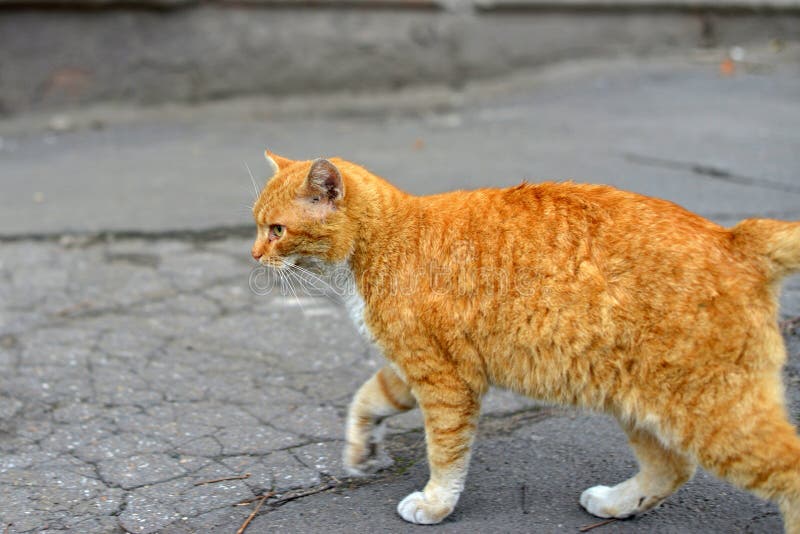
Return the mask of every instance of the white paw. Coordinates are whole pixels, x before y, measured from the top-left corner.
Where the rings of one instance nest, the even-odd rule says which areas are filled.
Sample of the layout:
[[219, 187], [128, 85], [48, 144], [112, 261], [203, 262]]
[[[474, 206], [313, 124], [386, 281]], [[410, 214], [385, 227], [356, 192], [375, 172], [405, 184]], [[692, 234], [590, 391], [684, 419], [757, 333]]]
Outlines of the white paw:
[[435, 524], [440, 522], [452, 512], [454, 506], [437, 501], [432, 502], [426, 499], [423, 492], [414, 492], [405, 497], [398, 505], [397, 510], [400, 516], [406, 521], [417, 524]]
[[583, 492], [580, 498], [580, 503], [589, 513], [602, 518], [625, 518], [642, 513], [660, 504], [665, 498], [653, 495], [645, 495], [641, 488], [634, 478], [613, 487], [603, 486], [591, 487]]
[[610, 510], [611, 501], [610, 496], [612, 492], [612, 488], [600, 485], [589, 488], [582, 493], [580, 497], [580, 504], [590, 513], [598, 517], [605, 518], [615, 517]]

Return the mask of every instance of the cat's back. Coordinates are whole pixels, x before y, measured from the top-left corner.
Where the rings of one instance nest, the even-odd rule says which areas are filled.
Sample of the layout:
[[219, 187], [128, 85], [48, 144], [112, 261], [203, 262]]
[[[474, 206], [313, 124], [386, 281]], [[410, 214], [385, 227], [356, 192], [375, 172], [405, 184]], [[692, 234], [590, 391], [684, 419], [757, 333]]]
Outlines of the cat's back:
[[583, 251], [582, 259], [593, 263], [608, 281], [623, 279], [630, 284], [643, 285], [654, 284], [678, 287], [694, 287], [705, 292], [719, 289], [721, 285], [738, 284], [743, 288], [754, 284], [761, 285], [763, 281], [752, 261], [734, 245], [731, 231], [672, 202], [603, 185], [580, 184], [567, 182], [524, 185], [504, 191], [505, 203], [517, 206], [531, 229], [548, 236], [551, 250], [562, 250], [568, 256], [570, 249]]
[[567, 218], [572, 221], [586, 221], [596, 226], [611, 225], [619, 230], [635, 228], [640, 232], [667, 225], [674, 231], [690, 231], [694, 234], [707, 234], [716, 238], [724, 236], [726, 229], [670, 201], [618, 189], [612, 186], [567, 182], [523, 183], [515, 187], [485, 191], [490, 199], [494, 195], [493, 202], [509, 209], [514, 209], [527, 216], [545, 221], [552, 221], [559, 218]]
[[576, 244], [585, 239], [592, 239], [595, 245], [600, 245], [605, 241], [619, 251], [637, 246], [645, 248], [666, 247], [684, 248], [695, 243], [724, 245], [730, 238], [730, 231], [669, 201], [621, 190], [610, 186], [564, 182], [546, 182], [537, 184], [525, 183], [509, 188], [491, 188], [468, 191], [456, 191], [422, 198], [424, 219], [432, 224], [442, 226], [448, 234], [478, 228], [485, 229], [480, 235], [491, 241], [491, 235], [507, 237], [517, 234], [529, 239], [538, 234], [551, 246]]
[[629, 222], [637, 224], [671, 221], [681, 225], [713, 232], [725, 230], [720, 226], [669, 201], [618, 189], [607, 185], [584, 184], [567, 181], [563, 182], [522, 183], [508, 188], [487, 188], [465, 191], [457, 191], [422, 197], [423, 209], [449, 221], [456, 223], [467, 216], [495, 222], [510, 220], [514, 221], [521, 217], [532, 217], [548, 219], [559, 217], [569, 217], [574, 220], [595, 219], [599, 222], [604, 220], [618, 224]]
[[453, 257], [453, 249], [463, 249], [466, 242], [475, 261], [467, 263], [465, 269], [476, 264], [506, 271], [510, 277], [522, 271], [566, 281], [590, 277], [609, 290], [629, 291], [640, 287], [644, 299], [655, 293], [694, 292], [704, 295], [714, 294], [729, 286], [738, 285], [741, 290], [763, 286], [763, 280], [751, 261], [734, 246], [731, 231], [671, 202], [602, 185], [581, 184], [570, 182], [546, 182], [535, 184], [524, 183], [510, 188], [452, 192], [423, 198], [423, 220], [441, 230], [428, 236], [424, 248], [442, 256]]

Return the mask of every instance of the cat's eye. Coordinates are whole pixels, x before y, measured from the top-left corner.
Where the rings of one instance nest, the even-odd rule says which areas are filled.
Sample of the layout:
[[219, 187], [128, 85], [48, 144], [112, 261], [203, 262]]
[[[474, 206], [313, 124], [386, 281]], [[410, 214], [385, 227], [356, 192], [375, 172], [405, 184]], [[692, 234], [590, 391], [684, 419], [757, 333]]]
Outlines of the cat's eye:
[[282, 237], [285, 231], [285, 227], [279, 224], [275, 224], [270, 226], [270, 238], [274, 239], [278, 239]]

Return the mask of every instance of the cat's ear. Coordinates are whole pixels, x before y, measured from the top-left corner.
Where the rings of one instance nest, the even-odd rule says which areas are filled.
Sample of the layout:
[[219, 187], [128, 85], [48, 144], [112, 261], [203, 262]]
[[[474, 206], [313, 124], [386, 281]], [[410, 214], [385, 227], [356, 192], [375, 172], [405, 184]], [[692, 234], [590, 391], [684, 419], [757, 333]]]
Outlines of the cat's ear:
[[279, 167], [277, 163], [270, 155], [269, 151], [267, 149], [264, 154], [268, 169], [268, 177], [271, 178], [275, 176], [279, 171]]
[[332, 202], [338, 201], [344, 197], [344, 183], [341, 174], [335, 165], [326, 159], [320, 158], [312, 162], [306, 181], [306, 190], [313, 200], [318, 202], [322, 200], [326, 200]]
[[282, 157], [274, 153], [267, 149], [264, 153], [265, 158], [270, 172], [271, 172], [270, 177], [274, 176], [278, 173], [280, 169], [287, 167], [293, 161], [283, 157]]

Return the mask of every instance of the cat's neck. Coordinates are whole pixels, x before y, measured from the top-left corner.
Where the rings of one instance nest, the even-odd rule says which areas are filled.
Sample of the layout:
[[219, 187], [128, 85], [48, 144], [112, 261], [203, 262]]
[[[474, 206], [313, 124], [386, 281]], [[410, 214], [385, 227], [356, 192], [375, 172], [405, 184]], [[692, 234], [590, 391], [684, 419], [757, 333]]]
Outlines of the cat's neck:
[[397, 250], [407, 239], [406, 230], [417, 218], [418, 205], [417, 198], [402, 191], [386, 181], [359, 168], [359, 172], [351, 175], [353, 200], [348, 207], [349, 213], [356, 225], [352, 252], [349, 262], [354, 275], [357, 280], [379, 269], [378, 265], [387, 249]]

